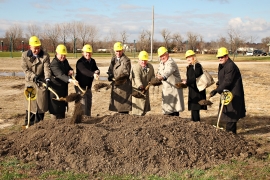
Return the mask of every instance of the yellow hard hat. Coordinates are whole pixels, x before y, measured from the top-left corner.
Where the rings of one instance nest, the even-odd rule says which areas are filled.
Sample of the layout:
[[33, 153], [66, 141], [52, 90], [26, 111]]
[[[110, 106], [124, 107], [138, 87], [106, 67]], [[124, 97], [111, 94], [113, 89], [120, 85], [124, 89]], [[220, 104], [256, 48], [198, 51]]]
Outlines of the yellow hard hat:
[[67, 54], [67, 50], [65, 45], [61, 44], [59, 44], [56, 49], [56, 51], [58, 54], [65, 55]]
[[85, 44], [82, 49], [83, 52], [87, 52], [92, 53], [92, 46], [89, 44]]
[[41, 46], [41, 43], [38, 37], [37, 36], [33, 36], [31, 37], [30, 37], [29, 41], [29, 45], [32, 46]]
[[147, 62], [149, 57], [147, 52], [145, 51], [141, 51], [139, 54], [138, 58], [141, 60], [147, 60]]
[[159, 48], [158, 51], [158, 56], [161, 56], [165, 53], [169, 51], [164, 47], [163, 46]]
[[114, 51], [118, 51], [123, 50], [123, 46], [121, 42], [116, 42], [114, 45]]
[[195, 55], [195, 52], [192, 50], [188, 50], [187, 52], [186, 50], [185, 57], [186, 58], [190, 56]]
[[221, 47], [220, 49], [219, 47], [216, 57], [221, 57], [225, 55], [228, 55], [228, 51], [227, 48], [223, 47]]

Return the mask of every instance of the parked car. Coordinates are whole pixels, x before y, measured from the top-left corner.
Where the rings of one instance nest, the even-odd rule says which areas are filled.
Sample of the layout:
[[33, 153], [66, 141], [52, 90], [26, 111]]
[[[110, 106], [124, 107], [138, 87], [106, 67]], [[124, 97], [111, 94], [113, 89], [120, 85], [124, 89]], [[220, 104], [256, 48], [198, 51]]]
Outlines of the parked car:
[[254, 50], [253, 52], [253, 56], [267, 56], [267, 53], [261, 50]]
[[246, 54], [246, 56], [253, 56], [253, 51], [247, 51]]

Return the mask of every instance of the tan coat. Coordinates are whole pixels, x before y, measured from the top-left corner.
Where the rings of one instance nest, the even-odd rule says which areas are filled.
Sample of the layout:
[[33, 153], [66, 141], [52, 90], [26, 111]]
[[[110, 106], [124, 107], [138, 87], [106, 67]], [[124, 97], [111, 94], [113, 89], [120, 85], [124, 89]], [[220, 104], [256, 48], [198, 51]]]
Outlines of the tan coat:
[[177, 89], [175, 86], [176, 83], [181, 82], [181, 78], [179, 70], [177, 65], [173, 59], [169, 57], [169, 58], [163, 65], [163, 62], [160, 62], [158, 70], [158, 73], [162, 75], [163, 76], [167, 77], [167, 81], [162, 81], [163, 86], [162, 87], [162, 110], [163, 114], [169, 114], [175, 112], [180, 112], [184, 111], [184, 103], [183, 90], [181, 89]]
[[108, 70], [109, 73], [113, 74], [116, 79], [124, 75], [127, 77], [127, 82], [121, 85], [116, 86], [114, 82], [112, 82], [111, 95], [111, 99], [110, 103], [109, 108], [110, 111], [123, 112], [131, 111], [132, 107], [131, 98], [132, 88], [132, 84], [130, 78], [131, 67], [131, 63], [129, 58], [123, 54], [118, 62], [117, 58], [115, 56], [111, 58], [111, 63]]
[[[145, 71], [140, 64], [136, 64], [132, 69], [132, 73], [131, 74], [133, 90], [135, 90], [136, 91], [140, 85], [143, 85], [144, 89], [147, 86], [151, 79], [151, 78], [155, 76], [154, 70], [153, 66], [149, 63], [147, 64], [147, 68]], [[146, 92], [146, 97], [144, 98], [136, 98], [132, 96], [132, 114], [135, 115], [145, 115], [146, 113], [147, 112], [151, 110], [150, 105], [149, 95], [149, 91]]]
[[[49, 110], [48, 109], [48, 93], [44, 87], [40, 85], [37, 86], [33, 81], [35, 75], [38, 75], [40, 79], [44, 82], [46, 78], [50, 78], [51, 74], [51, 72], [49, 68], [50, 63], [50, 59], [49, 54], [41, 50], [41, 51], [38, 58], [34, 59], [32, 55], [32, 52], [33, 51], [29, 50], [22, 53], [22, 57], [21, 66], [25, 74], [25, 87], [30, 86], [34, 87], [36, 90], [36, 100], [32, 100], [31, 103], [31, 107], [30, 111], [35, 114], [38, 113], [44, 113]], [[28, 109], [28, 101], [25, 97], [26, 105], [26, 109]]]

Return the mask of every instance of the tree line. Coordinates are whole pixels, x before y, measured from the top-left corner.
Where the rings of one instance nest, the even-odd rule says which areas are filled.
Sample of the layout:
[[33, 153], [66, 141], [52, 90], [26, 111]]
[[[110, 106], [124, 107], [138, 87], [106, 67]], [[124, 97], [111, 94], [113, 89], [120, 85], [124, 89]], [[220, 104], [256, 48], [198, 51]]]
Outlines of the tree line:
[[[139, 51], [144, 50], [150, 52], [151, 50], [151, 31], [144, 29], [139, 33], [137, 39], [131, 42], [128, 40], [129, 34], [125, 30], [118, 32], [111, 30], [107, 35], [99, 34], [98, 27], [78, 21], [74, 21], [74, 22], [58, 24], [46, 24], [42, 27], [34, 24], [30, 24], [25, 28], [17, 24], [10, 26], [1, 40], [1, 51], [22, 51], [28, 49], [28, 41], [31, 36], [35, 35], [39, 37], [42, 43], [42, 47], [49, 52], [55, 52], [56, 46], [61, 43], [66, 45], [69, 53], [73, 52], [74, 53], [84, 45], [88, 43], [92, 45], [94, 53], [99, 49], [105, 49], [112, 53], [113, 53], [113, 45], [117, 40], [127, 45], [129, 51]], [[248, 37], [244, 36], [238, 29], [228, 28], [227, 33], [223, 37], [219, 37], [217, 40], [209, 42], [204, 41], [203, 35], [192, 32], [187, 32], [185, 36], [178, 32], [174, 33], [168, 29], [163, 29], [159, 32], [162, 37], [163, 41], [153, 40], [153, 52], [156, 52], [160, 46], [164, 46], [171, 52], [184, 52], [188, 49], [192, 49], [198, 53], [216, 53], [216, 51], [219, 47], [223, 46], [229, 49], [233, 53], [247, 51], [248, 48], [261, 49], [268, 52], [268, 47], [267, 45], [270, 41], [270, 37], [261, 38], [261, 43], [253, 43], [258, 39], [252, 36]]]

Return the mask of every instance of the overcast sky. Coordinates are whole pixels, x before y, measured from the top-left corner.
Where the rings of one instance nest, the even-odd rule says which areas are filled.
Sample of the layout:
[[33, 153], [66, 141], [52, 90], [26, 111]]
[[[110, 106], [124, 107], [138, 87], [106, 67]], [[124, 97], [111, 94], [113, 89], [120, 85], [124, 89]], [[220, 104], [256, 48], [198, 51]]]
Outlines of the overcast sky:
[[152, 21], [152, 9], [154, 6], [154, 39], [158, 40], [162, 40], [160, 33], [162, 29], [166, 29], [173, 33], [180, 33], [184, 40], [186, 39], [186, 33], [190, 32], [202, 35], [205, 41], [217, 40], [222, 36], [227, 36], [228, 29], [232, 28], [238, 31], [248, 42], [251, 38], [256, 42], [261, 42], [261, 39], [270, 36], [270, 0], [175, 0], [77, 0], [0, 0], [0, 38], [4, 37], [6, 30], [11, 26], [15, 24], [20, 25], [24, 28], [29, 24], [36, 24], [42, 27], [46, 23], [54, 24], [59, 23], [64, 23], [76, 21], [81, 21], [97, 27], [101, 39], [109, 35], [109, 31], [120, 32], [126, 31], [128, 35], [128, 41], [132, 42], [137, 39], [142, 30], [147, 30], [151, 31]]

